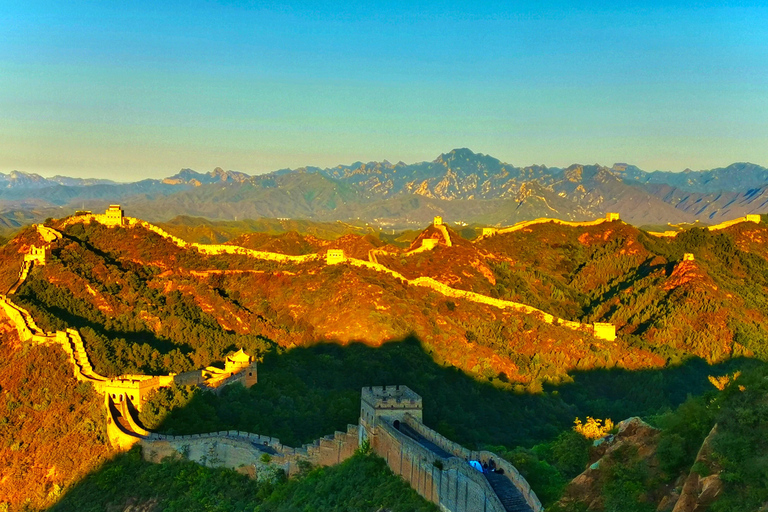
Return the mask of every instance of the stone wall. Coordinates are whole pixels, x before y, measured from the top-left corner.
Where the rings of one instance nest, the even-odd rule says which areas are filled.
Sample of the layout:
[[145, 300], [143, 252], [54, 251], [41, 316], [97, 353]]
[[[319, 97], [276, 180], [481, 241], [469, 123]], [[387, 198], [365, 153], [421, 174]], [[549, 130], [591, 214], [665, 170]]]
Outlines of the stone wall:
[[440, 225], [436, 225], [436, 226], [440, 231], [443, 235], [446, 246], [450, 247], [452, 246], [452, 242], [449, 233], [447, 229], [443, 224], [438, 224]]
[[486, 462], [492, 458], [495, 462], [496, 466], [504, 471], [504, 475], [513, 483], [534, 512], [539, 511], [543, 511], [543, 507], [540, 501], [526, 480], [510, 462], [498, 456], [492, 452], [486, 451], [471, 451], [470, 460], [477, 460], [482, 462]]
[[[724, 229], [743, 222], [751, 222], [759, 224], [761, 221], [761, 216], [756, 214], [748, 214], [746, 216], [731, 220], [707, 227], [708, 231], [716, 231]], [[683, 231], [673, 231], [655, 232], [649, 231], [648, 234], [657, 237], [666, 237], [673, 238]]]
[[62, 235], [56, 230], [52, 228], [47, 227], [41, 224], [34, 225], [38, 233], [45, 243], [50, 243], [58, 239], [62, 239]]
[[150, 434], [140, 440], [144, 459], [153, 462], [159, 462], [166, 457], [184, 457], [204, 465], [226, 467], [238, 470], [245, 469], [248, 474], [256, 474], [260, 468], [271, 467], [283, 469], [290, 477], [300, 471], [300, 462], [306, 462], [314, 466], [328, 466], [337, 464], [351, 457], [359, 445], [359, 426], [349, 425], [346, 432], [336, 432], [299, 448], [294, 448], [282, 445], [278, 439], [240, 431], [224, 431], [212, 433], [181, 436]]
[[594, 226], [610, 221], [606, 218], [601, 218], [591, 221], [578, 222], [564, 221], [559, 219], [549, 218], [541, 218], [532, 220], [520, 222], [508, 227], [496, 230], [496, 234], [502, 234], [509, 233], [521, 230], [537, 224], [553, 223], [556, 224], [571, 227], [585, 227]]
[[594, 325], [565, 320], [528, 305], [495, 298], [469, 291], [456, 289], [429, 277], [420, 277], [413, 279], [408, 279], [403, 275], [381, 264], [352, 258], [347, 258], [346, 262], [354, 266], [363, 267], [388, 274], [410, 285], [427, 287], [448, 297], [463, 299], [492, 306], [502, 309], [511, 309], [523, 313], [536, 316], [545, 323], [554, 324], [576, 330], [581, 330], [603, 339], [615, 340], [615, 328], [612, 336], [604, 337], [608, 330], [602, 328], [596, 330]]
[[720, 223], [716, 225], [707, 227], [711, 231], [721, 230], [739, 223], [745, 222], [749, 222], [760, 223], [760, 215], [746, 215], [746, 216]]
[[503, 469], [506, 477], [510, 479], [515, 486], [520, 492], [534, 511], [542, 510], [542, 505], [528, 483], [513, 465], [492, 452], [486, 451], [472, 451], [446, 438], [413, 418], [406, 418], [404, 421], [426, 439], [462, 461], [475, 460], [486, 462], [492, 458], [496, 463], [498, 467]]
[[[428, 287], [448, 297], [464, 299], [493, 306], [502, 309], [508, 308], [527, 314], [536, 315], [544, 322], [558, 325], [592, 334], [597, 337], [611, 340], [615, 339], [615, 329], [613, 337], [603, 335], [607, 331], [601, 328], [597, 329], [592, 325], [561, 319], [528, 305], [494, 298], [468, 291], [455, 289], [428, 277], [419, 277], [411, 280], [377, 262], [376, 254], [386, 254], [375, 250], [369, 251], [369, 261], [345, 257], [342, 250], [329, 250], [326, 254], [326, 264], [335, 264], [346, 262], [359, 267], [364, 267], [377, 271], [386, 273], [410, 285]], [[237, 246], [225, 245], [190, 244], [167, 233], [162, 229], [140, 220], [126, 217], [126, 225], [140, 225], [172, 241], [180, 247], [192, 247], [204, 254], [214, 255], [225, 254], [238, 254], [271, 261], [301, 263], [320, 259], [320, 255], [313, 254], [294, 256], [262, 251], [257, 251]], [[616, 218], [614, 214], [609, 214], [607, 217], [587, 222], [571, 222], [547, 218], [519, 223], [511, 227], [500, 229], [498, 233], [512, 232], [535, 224], [552, 222], [568, 226], [594, 226]], [[447, 246], [452, 246], [449, 232], [441, 222], [434, 225], [442, 232]]]
[[280, 262], [285, 262], [302, 263], [320, 258], [317, 254], [311, 254], [296, 256], [270, 252], [253, 250], [238, 246], [228, 245], [213, 245], [192, 243], [188, 246], [198, 250], [202, 254], [211, 255], [232, 254], [248, 256], [253, 258]]
[[446, 459], [439, 456], [403, 434], [386, 422], [381, 422], [370, 437], [372, 449], [384, 459], [394, 473], [401, 476], [423, 497], [440, 506], [441, 510], [453, 512], [504, 512], [503, 506], [483, 475], [472, 467], [464, 460], [453, 457]]

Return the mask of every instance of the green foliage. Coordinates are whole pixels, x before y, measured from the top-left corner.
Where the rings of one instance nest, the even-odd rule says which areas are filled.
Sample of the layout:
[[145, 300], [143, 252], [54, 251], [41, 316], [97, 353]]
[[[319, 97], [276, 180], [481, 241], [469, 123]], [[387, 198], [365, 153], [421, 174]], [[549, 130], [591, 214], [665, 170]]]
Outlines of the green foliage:
[[611, 454], [602, 491], [604, 498], [606, 512], [653, 512], [657, 505], [647, 502], [644, 498], [646, 491], [652, 487], [652, 483], [649, 479], [649, 470], [646, 462], [638, 458], [637, 447], [630, 445], [625, 445], [620, 447]]
[[168, 459], [158, 465], [142, 461], [139, 449], [135, 448], [127, 453], [119, 455], [66, 492], [60, 502], [53, 507], [51, 511], [99, 511], [151, 505], [153, 509], [184, 512], [189, 511], [224, 511], [272, 512], [302, 510], [331, 511], [375, 511], [383, 508], [394, 512], [417, 511], [429, 512], [436, 511], [436, 507], [419, 496], [401, 479], [391, 473], [383, 460], [373, 455], [357, 454], [338, 466], [311, 470], [301, 478], [288, 480], [282, 479], [272, 482], [258, 482], [229, 469], [205, 467], [189, 461]]
[[559, 499], [568, 481], [561, 472], [547, 461], [542, 459], [537, 455], [537, 451], [519, 447], [509, 452], [503, 452], [499, 454], [513, 464], [530, 485], [544, 506], [549, 506]]
[[707, 405], [712, 393], [698, 397], [692, 397], [678, 407], [674, 412], [670, 412], [654, 418], [654, 423], [663, 429], [657, 450], [657, 454], [662, 470], [671, 477], [684, 470], [690, 468], [702, 443], [714, 424], [714, 413]]
[[582, 472], [586, 467], [589, 461], [589, 449], [592, 444], [591, 441], [573, 430], [569, 430], [562, 433], [551, 443], [551, 461], [556, 468], [568, 478], [573, 478]]
[[744, 512], [758, 510], [768, 499], [768, 462], [766, 458], [768, 451], [768, 404], [765, 399], [768, 392], [768, 370], [762, 369], [745, 372], [731, 385], [725, 388], [713, 405], [717, 410], [717, 432], [712, 443], [714, 463], [722, 470], [720, 477], [726, 487], [722, 495], [712, 506], [713, 512]]
[[419, 497], [403, 479], [393, 476], [383, 459], [372, 455], [364, 455], [359, 453], [339, 466], [315, 469], [301, 479], [292, 479], [276, 490], [264, 504], [256, 510], [267, 512], [287, 512], [296, 510], [339, 511], [367, 511], [374, 512], [382, 508], [398, 511], [430, 512], [438, 510], [436, 506]]
[[[124, 303], [118, 306], [122, 313], [107, 315], [84, 299], [77, 296], [67, 287], [52, 284], [39, 273], [32, 273], [21, 287], [15, 300], [29, 311], [42, 329], [50, 331], [73, 327], [80, 329], [90, 359], [96, 372], [108, 376], [132, 373], [156, 374], [173, 372], [178, 373], [222, 360], [226, 353], [237, 348], [242, 348], [256, 357], [275, 347], [271, 341], [257, 334], [238, 334], [224, 329], [213, 316], [202, 311], [192, 296], [174, 290], [166, 294], [148, 286], [148, 280], [154, 273], [152, 267], [128, 266], [105, 257], [100, 261], [94, 252], [86, 251], [79, 245], [72, 243], [54, 253], [50, 266], [55, 266], [57, 261], [66, 265], [66, 271], [87, 279], [98, 291]], [[159, 327], [149, 328], [145, 319], [155, 317]]]

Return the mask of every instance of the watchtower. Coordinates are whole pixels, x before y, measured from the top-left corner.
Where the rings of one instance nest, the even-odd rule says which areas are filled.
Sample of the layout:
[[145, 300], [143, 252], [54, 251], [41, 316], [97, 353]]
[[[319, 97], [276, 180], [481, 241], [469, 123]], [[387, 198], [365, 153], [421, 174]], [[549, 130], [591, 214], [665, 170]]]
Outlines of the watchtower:
[[595, 322], [593, 325], [593, 333], [595, 337], [609, 341], [614, 341], [616, 338], [616, 330], [614, 325], [609, 323]]
[[749, 222], [760, 223], [761, 221], [761, 216], [758, 214], [749, 214], [745, 216], [745, 220]]
[[120, 206], [121, 205], [110, 205], [106, 211], [103, 217], [103, 224], [110, 226], [121, 226], [123, 222], [124, 213]]
[[402, 421], [406, 414], [409, 414], [420, 422], [423, 420], [422, 408], [422, 397], [406, 386], [400, 385], [393, 386], [378, 386], [366, 387], [362, 389], [360, 422], [364, 429], [370, 431], [376, 427], [378, 421], [385, 420], [392, 423]]
[[691, 253], [684, 253], [682, 260], [683, 261], [694, 261], [695, 259], [694, 255]]
[[606, 220], [607, 222], [618, 221], [620, 220], [620, 213], [611, 212], [606, 214]]
[[227, 372], [231, 375], [242, 372], [243, 376], [242, 380], [244, 387], [248, 388], [257, 383], [257, 370], [254, 358], [245, 353], [242, 348], [237, 352], [230, 355], [225, 358], [225, 372]]
[[433, 220], [433, 225], [435, 226], [439, 226], [443, 224], [443, 220], [441, 216], [435, 216]]
[[24, 261], [30, 261], [36, 264], [45, 265], [46, 261], [46, 247], [38, 247], [32, 244], [28, 253], [24, 257]]
[[343, 263], [345, 260], [344, 250], [340, 249], [329, 249], [326, 254], [326, 264], [331, 265], [339, 263]]
[[497, 230], [494, 228], [487, 227], [489, 228], [482, 228], [482, 236], [485, 237], [493, 236], [496, 232]]

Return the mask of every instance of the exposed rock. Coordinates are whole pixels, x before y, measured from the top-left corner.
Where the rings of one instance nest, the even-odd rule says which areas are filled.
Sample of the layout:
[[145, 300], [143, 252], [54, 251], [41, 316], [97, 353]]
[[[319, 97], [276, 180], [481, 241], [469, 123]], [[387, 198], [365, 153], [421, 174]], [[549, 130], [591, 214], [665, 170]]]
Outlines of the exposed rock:
[[596, 441], [590, 458], [592, 462], [588, 468], [568, 485], [560, 502], [561, 506], [569, 502], [579, 502], [588, 504], [588, 510], [603, 510], [602, 488], [604, 471], [613, 464], [611, 455], [623, 447], [630, 445], [637, 448], [638, 457], [648, 462], [649, 467], [658, 467], [655, 457], [655, 453], [659, 438], [660, 431], [646, 423], [638, 417], [633, 417], [617, 423], [618, 433]]
[[[680, 497], [672, 512], [703, 512], [709, 509], [710, 505], [714, 502], [722, 491], [723, 485], [716, 468], [710, 459], [711, 453], [711, 441], [717, 431], [717, 425], [715, 425], [704, 441], [697, 455], [694, 465], [685, 481]], [[712, 473], [706, 476], [702, 475], [693, 468], [707, 467]]]

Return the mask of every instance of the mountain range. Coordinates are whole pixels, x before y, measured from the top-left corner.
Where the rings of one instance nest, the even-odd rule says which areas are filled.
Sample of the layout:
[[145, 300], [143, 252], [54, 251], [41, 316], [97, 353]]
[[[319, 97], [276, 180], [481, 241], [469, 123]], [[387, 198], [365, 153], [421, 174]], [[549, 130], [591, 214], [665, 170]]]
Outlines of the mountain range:
[[464, 148], [439, 155], [434, 161], [417, 163], [361, 162], [329, 168], [309, 167], [282, 170], [255, 176], [219, 168], [205, 174], [188, 169], [161, 180], [150, 179], [129, 183], [58, 176], [51, 178], [15, 171], [0, 175], [0, 223], [8, 229], [50, 216], [61, 216], [77, 209], [102, 209], [106, 203], [122, 202], [132, 214], [154, 221], [165, 221], [178, 215], [192, 215], [221, 220], [252, 218], [287, 218], [320, 221], [359, 221], [389, 228], [406, 228], [424, 224], [437, 214], [460, 224], [506, 225], [539, 217], [554, 217], [570, 220], [584, 220], [599, 217], [610, 211], [619, 212], [628, 223], [644, 226], [700, 222], [707, 224], [764, 211], [768, 200], [768, 168], [749, 163], [734, 163], [727, 167], [703, 171], [647, 172], [629, 164], [618, 163], [611, 166], [575, 164], [565, 168], [538, 165], [518, 167]]

